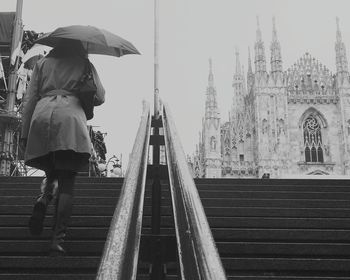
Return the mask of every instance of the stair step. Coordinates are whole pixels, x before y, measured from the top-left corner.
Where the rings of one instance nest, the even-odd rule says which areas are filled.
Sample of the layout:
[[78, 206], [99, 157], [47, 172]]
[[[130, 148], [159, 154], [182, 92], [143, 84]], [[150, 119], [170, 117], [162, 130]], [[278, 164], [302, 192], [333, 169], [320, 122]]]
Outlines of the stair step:
[[[330, 230], [308, 229], [256, 229], [252, 228], [248, 229], [216, 228], [212, 228], [212, 232], [215, 239], [219, 241], [229, 240], [236, 241], [262, 241], [269, 242], [272, 240], [283, 242], [312, 242], [312, 241], [321, 243], [323, 242], [350, 243], [350, 230]], [[67, 233], [67, 238], [71, 240], [100, 239], [105, 239], [108, 231], [108, 226], [102, 227], [75, 227], [71, 226]], [[0, 234], [0, 239], [5, 240], [12, 239], [16, 239], [20, 240], [25, 239], [50, 239], [51, 237], [52, 231], [50, 227], [45, 227], [42, 235], [38, 237], [30, 235], [27, 226], [23, 227], [2, 227]], [[162, 228], [164, 234], [169, 235], [173, 234], [173, 228]], [[144, 227], [142, 232], [146, 234], [151, 234], [151, 229]]]
[[[218, 249], [221, 256], [274, 256], [277, 254], [280, 256], [301, 256], [299, 255], [322, 257], [328, 256], [348, 258], [350, 257], [350, 243], [286, 243], [264, 242], [217, 242]], [[16, 240], [12, 240], [0, 241], [0, 251], [3, 256], [8, 255], [46, 255], [51, 240], [33, 240], [29, 239], [20, 241]], [[81, 241], [76, 240], [72, 241], [68, 237], [64, 245], [70, 256], [79, 256], [93, 255], [100, 256], [104, 247], [105, 240], [87, 240]]]
[[[221, 199], [205, 198], [202, 201], [204, 207], [259, 207], [282, 208], [339, 208], [350, 209], [350, 200], [315, 199], [246, 199], [224, 198]], [[75, 196], [74, 201], [75, 205], [117, 205], [117, 197], [89, 197]], [[0, 197], [0, 205], [29, 205], [35, 202], [35, 197], [19, 196], [6, 196], [4, 197]], [[147, 196], [145, 198], [145, 206], [151, 206], [151, 197]], [[162, 199], [162, 205], [171, 205], [170, 199]]]
[[350, 277], [332, 276], [306, 276], [296, 275], [292, 276], [278, 275], [272, 275], [275, 273], [265, 273], [265, 275], [262, 274], [253, 276], [246, 275], [228, 276], [227, 279], [230, 280], [238, 280], [236, 279], [245, 280], [350, 280]]
[[[350, 200], [350, 192], [323, 192], [289, 191], [255, 191], [239, 190], [235, 191], [231, 190], [217, 192], [217, 190], [199, 190], [200, 197], [203, 198], [219, 199], [224, 198], [245, 198], [245, 199], [254, 197], [256, 199], [329, 199]], [[121, 191], [121, 186], [111, 186], [99, 185], [92, 189], [77, 184], [74, 191], [75, 196], [101, 196], [102, 193], [104, 197], [113, 196], [119, 196]], [[32, 196], [36, 197], [39, 193], [39, 185], [31, 186], [17, 186], [3, 186], [0, 190], [0, 196], [17, 196], [19, 193], [22, 196]], [[161, 191], [163, 197], [170, 198], [170, 193], [168, 189], [165, 189]], [[150, 189], [146, 190], [146, 196], [151, 196], [152, 191]]]
[[331, 199], [350, 200], [350, 191], [344, 192], [330, 192], [300, 191], [265, 191], [267, 190], [259, 191], [237, 190], [232, 190], [222, 191], [218, 192], [217, 190], [199, 190], [200, 197], [203, 198], [251, 198], [253, 197], [257, 199]]
[[350, 258], [350, 243], [294, 243], [290, 242], [286, 243], [266, 242], [217, 242], [217, 247], [221, 256], [257, 256], [264, 257], [268, 256], [272, 257], [277, 255], [281, 257], [284, 256], [291, 256], [295, 257], [306, 256], [319, 258], [328, 256], [342, 258]]
[[[0, 233], [0, 240], [9, 240], [13, 239], [20, 240], [50, 240], [52, 236], [52, 231], [51, 227], [44, 227], [42, 234], [39, 236], [32, 236], [29, 231], [27, 225], [22, 227], [2, 227]], [[72, 227], [74, 226], [68, 228], [67, 235], [67, 240], [89, 240], [93, 239], [98, 240], [105, 240], [108, 232], [109, 228], [108, 226], [102, 227]]]
[[73, 280], [94, 280], [96, 277], [96, 273], [87, 274], [79, 273], [69, 273], [71, 274], [64, 273], [60, 274], [56, 273], [37, 273], [33, 272], [25, 273], [8, 273], [2, 274], [0, 271], [0, 279], [7, 280], [68, 280], [66, 279]]
[[[327, 242], [350, 243], [350, 230], [307, 229], [273, 229], [251, 228], [211, 228], [212, 233], [216, 241], [224, 241], [228, 240], [237, 241], [264, 241], [268, 242], [272, 241], [289, 242]], [[167, 235], [172, 234], [173, 230], [172, 228], [162, 228], [163, 234]], [[151, 234], [151, 228], [144, 227], [142, 231], [145, 234]]]
[[[204, 209], [207, 216], [236, 217], [272, 217], [317, 218], [350, 218], [350, 208], [280, 208], [258, 207], [207, 207]], [[85, 205], [74, 205], [73, 210], [73, 214], [80, 215], [113, 215], [116, 206], [107, 206], [101, 205], [97, 206]], [[23, 205], [0, 205], [0, 215], [13, 214], [27, 214], [32, 212], [34, 201], [33, 204]], [[172, 208], [169, 206], [161, 206], [161, 213], [164, 215], [172, 215]], [[151, 213], [151, 206], [145, 206], [144, 213], [148, 215]], [[52, 214], [54, 207], [51, 203], [47, 210], [47, 214]]]
[[76, 272], [80, 271], [89, 272], [95, 272], [100, 262], [100, 257], [92, 256], [73, 256], [57, 257], [35, 256], [0, 256], [0, 269], [4, 271], [11, 269], [16, 269], [19, 273], [21, 269], [40, 269], [44, 271], [60, 270], [71, 269]]
[[240, 199], [224, 198], [219, 200], [217, 199], [202, 199], [203, 206], [205, 207], [264, 207], [279, 208], [283, 207], [292, 208], [342, 208], [350, 209], [350, 200], [346, 200], [316, 199], [252, 199]]
[[[112, 218], [112, 216], [72, 216], [70, 220], [70, 226], [87, 226], [92, 227], [96, 226], [98, 227], [105, 226], [109, 226]], [[26, 215], [2, 215], [0, 218], [0, 226], [7, 226], [5, 227], [14, 226], [27, 226], [29, 221], [30, 215], [24, 216]], [[48, 227], [52, 225], [53, 221], [52, 216], [47, 216], [44, 221], [44, 226]]]
[[[7, 189], [16, 190], [17, 194], [22, 190], [28, 190], [32, 191], [37, 192], [40, 190], [41, 182], [35, 183], [26, 182], [24, 183], [17, 183], [9, 182], [1, 183], [0, 181], [0, 191]], [[90, 183], [77, 183], [76, 181], [74, 188], [74, 189], [85, 190], [107, 189], [108, 190], [119, 190], [122, 188], [122, 184], [118, 183], [96, 183], [98, 184]]]
[[[322, 272], [329, 272], [331, 277], [332, 272], [334, 273], [333, 276], [349, 276], [350, 270], [350, 259], [332, 258], [281, 258], [277, 257], [265, 258], [228, 258], [224, 257], [222, 260], [223, 266], [227, 269], [227, 273], [230, 274], [230, 271], [237, 269], [241, 272], [243, 271], [250, 272], [257, 271], [274, 272], [286, 271], [290, 272], [292, 271], [296, 271], [300, 274], [304, 271], [309, 271], [309, 274], [314, 273], [318, 273], [322, 276]], [[292, 273], [289, 274], [293, 275]]]
[[[254, 228], [282, 228], [295, 229], [299, 228], [304, 229], [308, 228], [311, 229], [350, 229], [350, 218], [276, 218], [254, 217], [208, 217], [208, 222], [211, 227]], [[72, 216], [70, 224], [73, 226], [108, 226], [111, 220], [112, 216]], [[0, 226], [26, 226], [28, 222], [30, 215], [1, 215]], [[173, 227], [173, 218], [169, 216], [165, 216], [161, 219], [163, 227]], [[144, 219], [143, 223], [146, 227], [151, 224], [151, 218], [147, 215]], [[44, 223], [47, 227], [52, 224], [52, 216], [47, 216]]]
[[[97, 205], [99, 206], [83, 205], [74, 205], [73, 208], [73, 215], [90, 215], [94, 216], [103, 215], [113, 215], [113, 214], [115, 210], [116, 206], [113, 205], [109, 206]], [[34, 201], [33, 204], [29, 205], [0, 205], [0, 215], [29, 215], [32, 213], [33, 209]], [[54, 205], [50, 204], [47, 209], [47, 215], [52, 215], [54, 211]]]
[[[40, 274], [36, 273], [18, 274], [1, 274], [0, 272], [0, 279], [7, 280], [68, 280], [66, 279], [73, 280], [94, 280], [96, 277], [95, 273], [91, 274]], [[136, 279], [139, 280], [149, 280], [151, 276], [147, 275], [138, 275]], [[166, 279], [169, 280], [177, 280], [178, 278], [177, 276], [169, 275], [167, 275]]]
[[[124, 180], [124, 178], [118, 177], [85, 177], [77, 176], [76, 178], [76, 182], [77, 184], [81, 183], [88, 184], [96, 184], [103, 183], [118, 184], [122, 184]], [[37, 176], [19, 177], [15, 177], [1, 176], [0, 179], [0, 185], [7, 183], [18, 184], [27, 183], [40, 184], [42, 181], [44, 177], [42, 176]]]
[[[28, 255], [32, 255], [36, 256], [41, 255], [45, 256], [47, 255], [50, 243], [50, 240], [33, 240], [29, 239], [20, 241], [18, 240], [12, 240], [0, 241], [0, 251], [2, 256], [10, 256], [17, 255], [21, 256]], [[97, 241], [95, 240], [91, 240], [77, 241], [79, 240], [72, 241], [67, 238], [64, 246], [70, 256], [101, 256], [105, 243], [105, 239]]]
[[350, 218], [350, 208], [286, 208], [254, 207], [205, 207], [205, 213], [209, 216], [234, 217], [278, 217], [301, 218]]
[[232, 191], [274, 191], [278, 192], [278, 191], [307, 192], [326, 192], [330, 193], [335, 192], [349, 192], [348, 182], [344, 182], [344, 185], [324, 185], [320, 184], [310, 185], [289, 185], [291, 184], [285, 185], [257, 185], [245, 183], [239, 184], [219, 184], [215, 185], [201, 184], [196, 184], [197, 189], [200, 191], [212, 191], [214, 190], [219, 192]]
[[301, 242], [329, 242], [350, 243], [350, 230], [334, 229], [280, 229], [282, 228], [275, 229], [253, 228], [242, 228], [238, 229], [232, 228], [212, 228], [212, 233], [216, 240], [250, 241], [279, 241], [284, 242], [290, 241]]
[[285, 187], [286, 186], [298, 186], [302, 187], [315, 186], [325, 186], [329, 187], [336, 186], [348, 186], [350, 180], [346, 179], [270, 179], [266, 180], [258, 179], [253, 179], [219, 178], [207, 178], [203, 179], [195, 178], [194, 181], [197, 186], [211, 186], [212, 188], [216, 188], [219, 186], [232, 186], [230, 187], [237, 186], [260, 186], [266, 188], [273, 186]]
[[[75, 196], [74, 199], [74, 205], [116, 205], [118, 201], [118, 197], [83, 197]], [[0, 197], [0, 205], [32, 205], [36, 201], [36, 197], [20, 196], [8, 196], [6, 197]]]
[[[121, 190], [120, 188], [116, 189], [109, 188], [102, 188], [102, 187], [99, 189], [74, 189], [74, 195], [79, 197], [80, 196], [91, 196], [110, 197], [119, 197]], [[36, 198], [40, 193], [40, 192], [39, 188], [35, 189], [28, 189], [2, 188], [4, 189], [0, 189], [0, 196], [5, 197], [11, 197], [15, 196], [19, 194], [22, 196], [28, 196], [26, 197]]]

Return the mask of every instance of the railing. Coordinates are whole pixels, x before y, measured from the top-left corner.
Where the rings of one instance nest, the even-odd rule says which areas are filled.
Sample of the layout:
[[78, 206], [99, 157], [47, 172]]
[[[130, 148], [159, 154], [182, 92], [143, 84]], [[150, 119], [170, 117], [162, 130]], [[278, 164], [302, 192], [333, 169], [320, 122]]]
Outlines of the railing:
[[117, 206], [113, 216], [103, 254], [96, 279], [101, 280], [128, 280], [136, 279], [138, 258], [142, 223], [143, 206], [145, 187], [147, 164], [149, 145], [151, 119], [149, 106], [144, 104], [144, 108], [141, 121], [131, 155], [130, 156], [128, 167]]
[[226, 279], [225, 273], [206, 217], [198, 192], [191, 175], [189, 169], [170, 111], [167, 105], [164, 105], [163, 117], [164, 133], [169, 176], [169, 180], [172, 200], [179, 261], [180, 272], [182, 280], [217, 280]]

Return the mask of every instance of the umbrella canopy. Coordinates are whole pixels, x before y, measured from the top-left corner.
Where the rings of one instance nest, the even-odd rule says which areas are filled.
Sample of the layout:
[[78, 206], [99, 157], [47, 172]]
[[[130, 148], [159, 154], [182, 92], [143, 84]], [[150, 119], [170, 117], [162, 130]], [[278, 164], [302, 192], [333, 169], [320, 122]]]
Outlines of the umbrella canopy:
[[37, 61], [38, 60], [47, 54], [51, 49], [52, 48], [47, 46], [36, 44], [28, 50], [25, 54], [22, 60], [22, 63], [24, 63], [24, 67], [27, 69], [33, 69], [35, 64]]
[[133, 44], [117, 35], [103, 29], [91, 26], [74, 25], [58, 28], [52, 32], [45, 34], [34, 42], [36, 43], [45, 45], [53, 47], [57, 46], [62, 39], [67, 39], [80, 40], [85, 48], [89, 54], [101, 54], [115, 56], [119, 57], [123, 55], [130, 54], [140, 54], [138, 50], [133, 46]]
[[28, 59], [24, 62], [24, 68], [29, 69], [33, 69], [36, 63], [39, 59], [43, 57], [43, 55], [36, 55], [34, 56], [33, 56]]

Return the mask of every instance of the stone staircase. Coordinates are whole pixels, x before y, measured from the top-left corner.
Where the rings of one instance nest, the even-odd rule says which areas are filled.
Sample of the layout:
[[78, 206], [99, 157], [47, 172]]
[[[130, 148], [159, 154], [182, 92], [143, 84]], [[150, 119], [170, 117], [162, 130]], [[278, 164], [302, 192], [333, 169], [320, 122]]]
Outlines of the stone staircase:
[[[248, 179], [244, 180], [224, 179], [197, 179], [195, 182], [199, 191], [228, 279], [264, 279], [301, 280], [350, 279], [350, 182], [346, 180], [298, 180]], [[22, 178], [0, 177], [0, 279], [16, 280], [69, 279], [94, 279], [97, 270], [110, 223], [122, 184], [122, 178], [78, 178], [75, 190], [75, 197], [73, 215], [65, 246], [69, 252], [69, 257], [47, 257], [47, 249], [50, 241], [51, 231], [50, 227], [53, 207], [49, 208], [44, 231], [41, 237], [30, 236], [27, 225], [41, 178], [32, 177]], [[161, 235], [174, 236], [174, 226], [167, 183], [163, 181], [162, 204]], [[146, 185], [146, 193], [141, 246], [141, 255], [147, 255], [146, 237], [151, 231], [151, 198], [150, 187]], [[171, 260], [167, 266], [167, 279], [178, 279], [176, 261]], [[149, 265], [140, 259], [138, 280], [148, 279]]]

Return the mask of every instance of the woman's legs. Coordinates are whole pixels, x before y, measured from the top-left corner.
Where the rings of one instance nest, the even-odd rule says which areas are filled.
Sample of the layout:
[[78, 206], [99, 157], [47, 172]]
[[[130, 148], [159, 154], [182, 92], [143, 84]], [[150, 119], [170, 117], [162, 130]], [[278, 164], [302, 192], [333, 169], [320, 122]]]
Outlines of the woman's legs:
[[29, 228], [32, 235], [41, 235], [43, 228], [43, 224], [47, 208], [55, 193], [55, 185], [56, 187], [55, 181], [57, 177], [56, 173], [52, 170], [50, 171], [46, 171], [46, 177], [43, 181], [41, 185], [41, 194], [38, 196], [33, 208], [33, 212], [30, 218], [29, 223]]
[[54, 219], [52, 244], [50, 249], [52, 255], [64, 255], [66, 254], [65, 250], [61, 246], [64, 241], [68, 224], [71, 216], [73, 203], [73, 192], [76, 174], [76, 172], [65, 170], [57, 171], [58, 183], [58, 194], [57, 198], [55, 215]]

